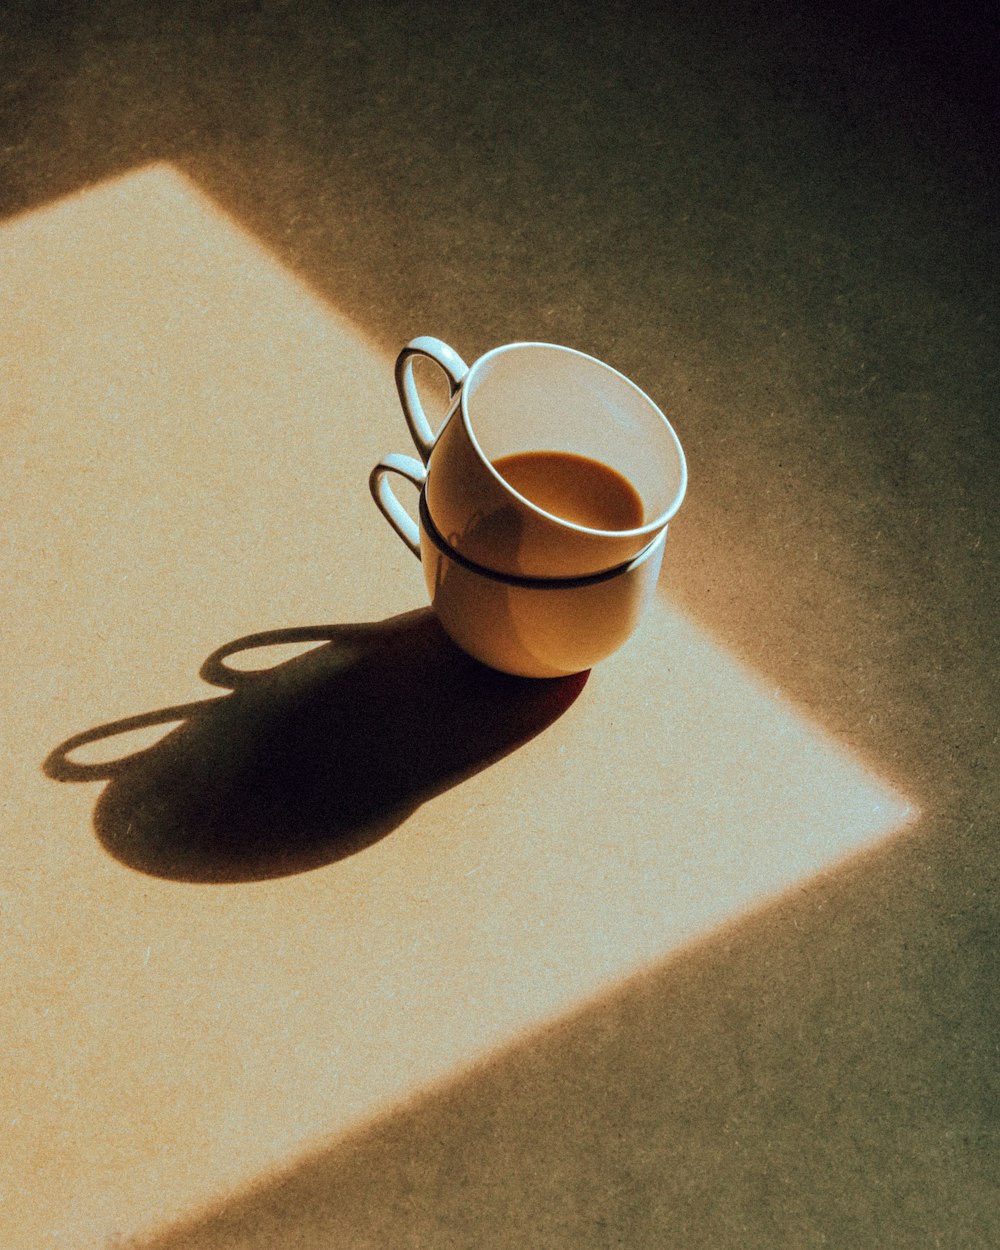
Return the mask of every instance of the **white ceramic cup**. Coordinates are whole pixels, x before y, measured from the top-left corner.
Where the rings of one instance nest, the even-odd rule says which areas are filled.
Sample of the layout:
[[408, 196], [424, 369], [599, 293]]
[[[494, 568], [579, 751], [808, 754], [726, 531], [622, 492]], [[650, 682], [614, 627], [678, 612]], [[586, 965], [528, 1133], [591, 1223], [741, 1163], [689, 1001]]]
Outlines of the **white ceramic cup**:
[[[410, 341], [396, 359], [396, 381], [404, 416], [427, 473], [426, 496], [430, 517], [450, 548], [477, 565], [516, 576], [539, 577], [587, 576], [626, 563], [643, 551], [679, 510], [687, 486], [686, 462], [679, 439], [663, 413], [634, 383], [606, 364], [573, 349], [545, 343], [516, 343], [492, 349], [468, 367], [449, 345], [427, 335]], [[558, 503], [542, 506], [514, 487], [494, 464], [505, 457], [542, 452], [585, 458], [621, 476], [641, 501], [637, 516], [622, 526], [615, 520], [608, 528], [560, 514]], [[436, 362], [448, 377], [451, 396], [449, 411], [436, 435], [430, 428], [414, 377], [414, 361], [421, 356]]]
[[[558, 579], [527, 579], [476, 566], [447, 545], [431, 520], [425, 485], [428, 476], [422, 464], [411, 457], [393, 454], [383, 458], [370, 474], [370, 487], [378, 507], [408, 548], [420, 558], [432, 609], [449, 636], [464, 651], [496, 670], [533, 678], [559, 677], [587, 670], [614, 652], [632, 635], [657, 584], [667, 531], [663, 526], [638, 556], [614, 569], [582, 577]], [[394, 494], [388, 475], [398, 474], [419, 489], [419, 527]]]

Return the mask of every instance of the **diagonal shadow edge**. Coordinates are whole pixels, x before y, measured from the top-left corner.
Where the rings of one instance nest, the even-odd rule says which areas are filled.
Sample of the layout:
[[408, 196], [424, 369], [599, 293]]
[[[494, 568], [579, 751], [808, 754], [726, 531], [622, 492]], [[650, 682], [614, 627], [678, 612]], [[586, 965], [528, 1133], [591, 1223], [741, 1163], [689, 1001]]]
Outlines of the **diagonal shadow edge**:
[[[540, 1105], [569, 1131], [577, 1122], [573, 1106], [583, 1088], [609, 1081], [588, 1111], [603, 1124], [614, 1097], [641, 1105], [657, 1075], [658, 1044], [682, 1049], [685, 1035], [704, 1033], [733, 1013], [733, 997], [761, 978], [772, 994], [798, 974], [816, 942], [839, 945], [833, 933], [858, 921], [858, 899], [838, 925], [824, 911], [823, 898], [832, 895], [849, 899], [878, 863], [883, 865], [912, 835], [923, 816], [914, 811], [875, 846], [864, 847], [797, 884], [697, 934], [662, 958], [653, 960], [541, 1024], [529, 1027], [466, 1063], [304, 1149], [295, 1159], [253, 1178], [171, 1222], [136, 1236], [136, 1250], [268, 1250], [276, 1244], [299, 1244], [298, 1239], [376, 1236], [369, 1224], [380, 1216], [439, 1234], [456, 1212], [439, 1210], [433, 1199], [446, 1195], [441, 1207], [469, 1202], [471, 1193], [498, 1201], [514, 1175], [517, 1207], [503, 1212], [527, 1223], [543, 1217], [526, 1176], [546, 1162], [497, 1149], [494, 1167], [481, 1161], [495, 1129], [526, 1146], [535, 1139]], [[640, 1090], [626, 1098], [630, 1066], [618, 1052], [631, 1045], [643, 1048], [651, 1065], [638, 1082]], [[605, 1245], [597, 1228], [595, 1241], [577, 1241], [586, 1216], [580, 1226], [563, 1228], [553, 1246]], [[457, 1240], [456, 1245], [506, 1246], [508, 1233], [500, 1223], [489, 1236]], [[689, 1070], [720, 1061], [710, 1046], [685, 1057]], [[640, 1121], [640, 1134], [649, 1133], [648, 1107], [632, 1105], [619, 1113]], [[597, 1158], [616, 1161], [622, 1144], [590, 1143]], [[615, 1176], [602, 1174], [593, 1201], [605, 1201], [599, 1185], [615, 1186]], [[685, 1126], [703, 1152], [710, 1147], [696, 1126]], [[552, 1182], [535, 1185], [550, 1200], [559, 1169]], [[786, 1027], [802, 1028], [791, 1003]], [[461, 1158], [475, 1138], [474, 1164]], [[568, 1086], [562, 1069], [581, 1069]], [[703, 1089], [698, 1096], [711, 1101], [715, 1093]], [[343, 1244], [338, 1239], [308, 1244]]]

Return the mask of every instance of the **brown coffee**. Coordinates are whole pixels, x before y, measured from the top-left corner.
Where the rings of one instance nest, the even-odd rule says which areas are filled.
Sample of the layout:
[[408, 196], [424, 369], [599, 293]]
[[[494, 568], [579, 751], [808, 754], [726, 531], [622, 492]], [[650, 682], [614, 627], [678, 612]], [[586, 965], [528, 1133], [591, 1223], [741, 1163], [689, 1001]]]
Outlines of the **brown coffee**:
[[640, 495], [625, 477], [604, 463], [579, 454], [553, 451], [529, 451], [503, 456], [492, 462], [494, 468], [512, 488], [538, 507], [561, 519], [587, 528], [608, 531], [630, 530], [643, 525], [644, 507]]

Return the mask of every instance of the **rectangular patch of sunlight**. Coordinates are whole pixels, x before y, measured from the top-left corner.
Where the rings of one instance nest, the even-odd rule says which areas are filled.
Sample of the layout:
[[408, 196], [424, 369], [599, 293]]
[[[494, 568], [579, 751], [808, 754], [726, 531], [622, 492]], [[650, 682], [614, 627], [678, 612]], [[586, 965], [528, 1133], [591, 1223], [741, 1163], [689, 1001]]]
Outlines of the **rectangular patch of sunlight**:
[[54, 784], [39, 766], [57, 743], [96, 724], [218, 695], [195, 676], [207, 653], [244, 634], [285, 626], [382, 621], [424, 602], [419, 566], [386, 529], [366, 493], [367, 470], [383, 452], [408, 449], [387, 359], [173, 169], [158, 164], [0, 227], [4, 549], [8, 651], [1, 681], [5, 762], [0, 1031], [7, 1045], [0, 1101], [0, 1242], [10, 1250], [96, 1243], [174, 1219], [450, 1074], [900, 826], [908, 806], [661, 601], [628, 648], [599, 668], [567, 712], [525, 746], [429, 800], [369, 849], [314, 871], [241, 885], [195, 885], [134, 872], [102, 851], [92, 825], [99, 784]]

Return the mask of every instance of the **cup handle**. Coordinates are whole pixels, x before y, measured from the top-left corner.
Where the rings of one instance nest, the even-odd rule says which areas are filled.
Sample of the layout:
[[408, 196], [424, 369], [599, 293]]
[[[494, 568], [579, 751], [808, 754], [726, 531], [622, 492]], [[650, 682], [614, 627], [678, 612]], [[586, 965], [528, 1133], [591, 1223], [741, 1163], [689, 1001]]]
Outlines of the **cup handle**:
[[436, 434], [432, 432], [419, 397], [413, 374], [413, 359], [421, 355], [433, 361], [445, 372], [449, 382], [450, 397], [454, 397], [464, 376], [468, 371], [468, 367], [459, 355], [444, 342], [431, 336], [421, 336], [410, 341], [401, 351], [395, 364], [395, 379], [404, 415], [413, 440], [424, 464], [428, 461], [436, 439]]
[[376, 504], [391, 526], [409, 549], [420, 558], [420, 539], [418, 526], [396, 497], [387, 475], [394, 472], [421, 490], [426, 478], [426, 470], [420, 462], [411, 457], [394, 453], [386, 456], [372, 469], [369, 479], [369, 486]]

